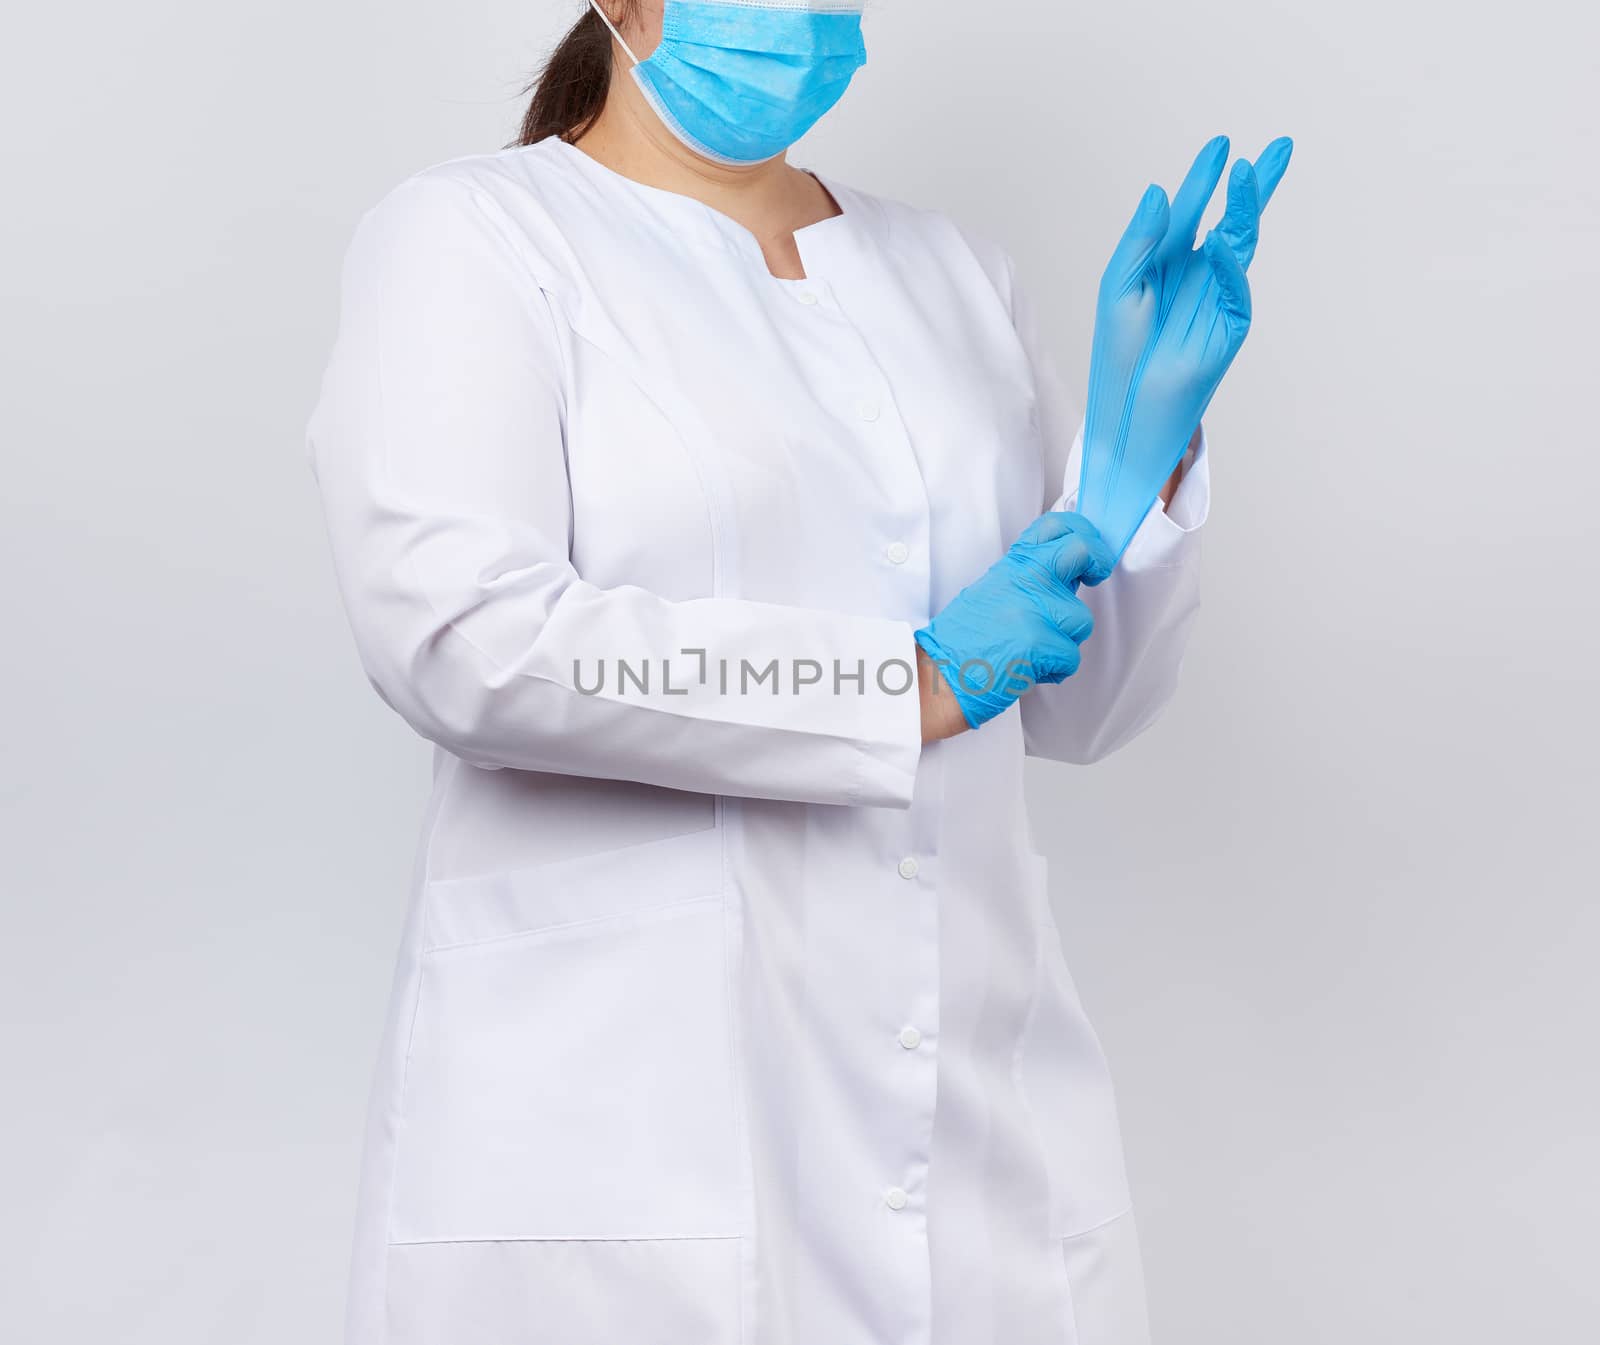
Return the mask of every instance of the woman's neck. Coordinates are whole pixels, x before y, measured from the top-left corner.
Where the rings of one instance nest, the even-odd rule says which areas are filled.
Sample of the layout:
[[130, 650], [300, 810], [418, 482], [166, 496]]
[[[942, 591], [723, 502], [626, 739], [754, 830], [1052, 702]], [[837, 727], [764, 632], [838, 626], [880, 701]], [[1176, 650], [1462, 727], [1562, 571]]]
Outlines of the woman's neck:
[[816, 179], [780, 158], [749, 166], [722, 166], [693, 153], [665, 128], [629, 78], [614, 78], [611, 93], [599, 118], [574, 144], [609, 169], [642, 184], [693, 198], [738, 222], [756, 237], [774, 274], [797, 279], [804, 275], [793, 236], [794, 231], [841, 213], [827, 191]]

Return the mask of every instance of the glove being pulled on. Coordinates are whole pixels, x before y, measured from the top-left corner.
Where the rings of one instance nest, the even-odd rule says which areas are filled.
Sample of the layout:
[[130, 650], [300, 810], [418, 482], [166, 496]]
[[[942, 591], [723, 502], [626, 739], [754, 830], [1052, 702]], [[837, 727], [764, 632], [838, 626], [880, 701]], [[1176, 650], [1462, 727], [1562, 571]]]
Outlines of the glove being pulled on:
[[1226, 136], [1207, 144], [1171, 203], [1159, 185], [1149, 187], [1102, 278], [1096, 314], [1077, 508], [1097, 525], [1116, 558], [1120, 557], [1184, 454], [1216, 390], [1251, 328], [1252, 302], [1246, 273], [1257, 248], [1261, 215], [1287, 169], [1293, 146], [1287, 137], [1271, 142], [1256, 164], [1240, 159], [1230, 177], [1225, 215], [1197, 249], [1194, 245], [1201, 217], [1216, 190], [1230, 153]]

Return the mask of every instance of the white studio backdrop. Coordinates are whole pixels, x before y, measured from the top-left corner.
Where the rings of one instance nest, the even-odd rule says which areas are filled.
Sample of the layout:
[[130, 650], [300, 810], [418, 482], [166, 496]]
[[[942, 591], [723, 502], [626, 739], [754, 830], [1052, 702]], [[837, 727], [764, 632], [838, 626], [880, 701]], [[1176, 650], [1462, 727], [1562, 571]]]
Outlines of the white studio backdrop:
[[[1155, 731], [1093, 770], [1034, 765], [1031, 794], [1071, 960], [1119, 1082], [1159, 1343], [1205, 1345], [1588, 1343], [1600, 1336], [1596, 844], [1596, 312], [1600, 305], [1596, 17], [1578, 3], [1297, 5], [874, 0], [867, 21], [872, 60], [843, 106], [795, 156], [858, 186], [941, 208], [1010, 247], [1081, 393], [1098, 273], [1147, 181], [1175, 186], [1200, 143], [1222, 130], [1247, 154], [1287, 131], [1300, 147], [1255, 264], [1257, 329], [1210, 415], [1216, 490], [1203, 612], [1177, 703]], [[510, 140], [525, 79], [579, 3], [325, 4], [29, 6], [0, 54], [0, 358], [4, 467], [4, 939], [0, 941], [0, 1288], [9, 1338], [73, 1345], [270, 1345], [338, 1340], [361, 1122], [427, 775], [426, 750], [364, 685], [338, 605], [301, 438], [333, 331], [339, 261], [358, 213], [415, 168]]]

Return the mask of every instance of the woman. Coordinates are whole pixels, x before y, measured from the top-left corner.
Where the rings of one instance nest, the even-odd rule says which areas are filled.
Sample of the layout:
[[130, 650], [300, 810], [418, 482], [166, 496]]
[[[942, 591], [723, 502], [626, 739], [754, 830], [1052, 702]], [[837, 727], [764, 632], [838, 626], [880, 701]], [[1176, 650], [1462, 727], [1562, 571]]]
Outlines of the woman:
[[[1191, 245], [1229, 151], [1214, 141], [1175, 200], [1147, 198], [1103, 287], [1084, 444], [1038, 345], [1008, 259], [944, 219], [791, 167], [782, 152], [836, 102], [864, 57], [857, 3], [612, 0], [580, 21], [550, 61], [518, 147], [434, 166], [404, 181], [363, 216], [345, 262], [340, 331], [308, 433], [343, 594], [367, 674], [386, 701], [437, 746], [435, 775], [367, 1139], [349, 1323], [351, 1345], [1098, 1345], [1144, 1338], [1139, 1261], [1108, 1073], [1065, 966], [1023, 800], [1023, 756], [1096, 761], [1150, 725], [1172, 692], [1193, 612], [1208, 479], [1199, 416], [1249, 318], [1242, 275], [1269, 169], [1236, 168], [1223, 244]], [[1134, 515], [1121, 538], [1066, 510], [1085, 452], [1105, 516]], [[1186, 365], [1163, 356], [1162, 331], [1222, 332]]]

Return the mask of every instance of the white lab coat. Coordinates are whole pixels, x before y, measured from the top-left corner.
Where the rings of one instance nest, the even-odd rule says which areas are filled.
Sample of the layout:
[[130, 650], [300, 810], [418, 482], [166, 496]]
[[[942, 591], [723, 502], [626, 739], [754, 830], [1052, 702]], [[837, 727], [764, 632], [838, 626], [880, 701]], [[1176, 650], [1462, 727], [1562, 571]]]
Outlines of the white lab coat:
[[[363, 664], [379, 694], [437, 748], [435, 780], [371, 1109], [350, 1300], [349, 1345], [1123, 1345], [1143, 1339], [1138, 1257], [1108, 1072], [1065, 965], [1022, 795], [1024, 753], [1091, 762], [1150, 725], [1172, 692], [1197, 595], [1197, 545], [1208, 493], [1203, 442], [1170, 509], [1153, 508], [1113, 579], [1086, 594], [1098, 617], [1081, 672], [971, 734], [922, 747], [911, 632], [989, 565], [1040, 510], [1069, 503], [1073, 416], [1039, 353], [1007, 259], [941, 217], [825, 181], [844, 212], [796, 235], [808, 280], [774, 279], [748, 231], [694, 200], [630, 182], [558, 140], [433, 166], [401, 183], [363, 216], [345, 260], [339, 332], [308, 433], [341, 588]], [[740, 682], [777, 660], [782, 684]]]

